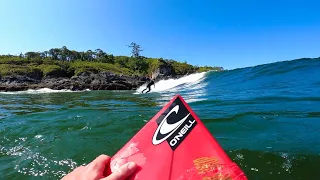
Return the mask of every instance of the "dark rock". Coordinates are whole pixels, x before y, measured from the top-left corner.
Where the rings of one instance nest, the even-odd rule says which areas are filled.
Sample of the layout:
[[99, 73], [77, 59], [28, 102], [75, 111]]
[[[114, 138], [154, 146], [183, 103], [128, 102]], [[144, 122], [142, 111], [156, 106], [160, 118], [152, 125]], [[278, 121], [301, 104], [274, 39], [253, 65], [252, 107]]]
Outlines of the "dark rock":
[[20, 84], [19, 85], [15, 84], [10, 84], [12, 85], [4, 85], [6, 86], [0, 85], [0, 91], [20, 91], [27, 90], [28, 88], [28, 86]]
[[82, 72], [78, 74], [78, 77], [83, 77], [81, 78], [86, 77], [90, 76], [94, 73], [86, 71], [84, 72]]
[[143, 81], [147, 81], [151, 78], [143, 77], [142, 77], [138, 80]]
[[[55, 90], [68, 89], [75, 91], [79, 91], [87, 89], [94, 90], [133, 90], [144, 84], [151, 79], [147, 77], [140, 77], [136, 75], [132, 76], [123, 75], [119, 75], [109, 72], [105, 72], [95, 73], [88, 71], [82, 72], [75, 76], [70, 76], [67, 71], [62, 70], [60, 71], [57, 70], [48, 74], [44, 78], [42, 73], [35, 71], [24, 76], [17, 75], [13, 76], [8, 76], [0, 77], [0, 91], [18, 91], [30, 89], [50, 88]], [[172, 77], [172, 69], [169, 67], [161, 67], [152, 74], [156, 75], [157, 79], [164, 78]]]
[[7, 76], [2, 78], [1, 81], [3, 83], [8, 84], [12, 84], [19, 83], [17, 84], [21, 83], [19, 84], [24, 83], [38, 83], [41, 81], [36, 79], [31, 78], [28, 76], [22, 76], [18, 75], [16, 76]]
[[68, 72], [67, 70], [63, 69], [60, 69], [52, 71], [47, 74], [46, 75], [47, 78], [55, 78], [64, 77], [68, 77], [68, 78], [72, 77], [73, 72]]
[[41, 70], [39, 69], [34, 69], [33, 71], [27, 74], [26, 73], [26, 77], [29, 77], [31, 79], [38, 80], [38, 81], [42, 79], [43, 78], [43, 74]]
[[170, 64], [162, 64], [164, 65], [160, 65], [156, 70], [152, 72], [152, 78], [156, 80], [158, 80], [171, 76], [175, 76], [176, 74], [173, 68]]

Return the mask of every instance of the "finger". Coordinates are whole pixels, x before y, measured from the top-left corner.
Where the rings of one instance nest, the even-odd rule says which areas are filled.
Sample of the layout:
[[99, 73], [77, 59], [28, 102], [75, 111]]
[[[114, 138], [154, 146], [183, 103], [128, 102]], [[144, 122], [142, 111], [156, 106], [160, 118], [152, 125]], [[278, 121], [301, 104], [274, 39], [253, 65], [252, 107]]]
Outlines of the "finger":
[[98, 156], [97, 158], [87, 165], [88, 170], [95, 170], [99, 172], [103, 172], [108, 162], [110, 161], [111, 157], [108, 156], [103, 154], [103, 155]]
[[85, 167], [81, 165], [82, 166], [79, 166], [72, 170], [73, 172], [76, 171], [80, 171], [84, 169]]
[[74, 175], [75, 177], [75, 173], [76, 174], [79, 172], [84, 171], [82, 170], [86, 167], [82, 166], [78, 166], [80, 167], [76, 167], [73, 171], [70, 172], [61, 179], [62, 180], [66, 180], [71, 179]]
[[118, 171], [114, 172], [110, 175], [108, 177], [101, 179], [104, 180], [123, 180], [130, 176], [137, 168], [137, 167], [136, 163], [132, 162], [130, 162], [120, 167], [120, 169]]
[[86, 167], [82, 165], [80, 166], [73, 170], [81, 170], [85, 168]]

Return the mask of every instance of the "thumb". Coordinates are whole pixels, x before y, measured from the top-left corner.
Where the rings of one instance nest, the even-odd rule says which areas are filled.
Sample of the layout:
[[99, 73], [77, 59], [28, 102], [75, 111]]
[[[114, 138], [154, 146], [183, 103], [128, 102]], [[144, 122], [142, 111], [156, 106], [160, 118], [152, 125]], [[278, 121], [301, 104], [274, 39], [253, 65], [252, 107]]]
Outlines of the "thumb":
[[111, 157], [108, 156], [103, 154], [104, 155], [101, 155], [94, 160], [90, 163], [87, 165], [88, 169], [97, 171], [98, 172], [103, 172], [105, 168], [105, 167], [108, 163], [110, 161]]
[[130, 163], [125, 164], [119, 168], [119, 170], [114, 172], [107, 177], [102, 179], [103, 180], [123, 180], [130, 176], [137, 168], [137, 167], [136, 163], [132, 162], [128, 162]]

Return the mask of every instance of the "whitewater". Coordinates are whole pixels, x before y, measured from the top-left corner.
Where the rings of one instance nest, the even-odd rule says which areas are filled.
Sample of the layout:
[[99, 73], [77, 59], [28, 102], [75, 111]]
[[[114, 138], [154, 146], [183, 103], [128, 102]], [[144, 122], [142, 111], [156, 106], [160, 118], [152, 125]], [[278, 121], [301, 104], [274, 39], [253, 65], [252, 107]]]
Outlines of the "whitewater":
[[[191, 88], [195, 85], [201, 83], [202, 80], [204, 80], [206, 72], [201, 72], [203, 73], [196, 73], [184, 76], [180, 78], [173, 79], [173, 78], [165, 80], [161, 80], [155, 83], [155, 87], [153, 86], [151, 86], [152, 88], [151, 92], [158, 92], [156, 93], [165, 92], [171, 92], [178, 91], [182, 88], [180, 87], [183, 86], [183, 88]], [[142, 90], [146, 88], [146, 84], [144, 84], [137, 89], [135, 93], [138, 94], [139, 94], [143, 91]]]

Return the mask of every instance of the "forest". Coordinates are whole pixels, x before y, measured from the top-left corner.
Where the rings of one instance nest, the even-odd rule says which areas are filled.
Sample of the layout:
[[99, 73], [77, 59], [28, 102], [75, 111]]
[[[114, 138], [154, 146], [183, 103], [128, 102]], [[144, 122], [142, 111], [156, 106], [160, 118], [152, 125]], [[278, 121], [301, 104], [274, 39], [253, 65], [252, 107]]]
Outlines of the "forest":
[[24, 75], [32, 73], [42, 73], [44, 77], [51, 74], [60, 73], [70, 77], [85, 71], [96, 73], [106, 71], [118, 74], [144, 76], [150, 76], [153, 71], [161, 66], [172, 67], [176, 75], [182, 75], [196, 72], [200, 72], [214, 70], [220, 71], [224, 69], [221, 67], [200, 66], [188, 64], [186, 61], [181, 62], [170, 59], [156, 58], [145, 57], [141, 55], [142, 47], [134, 42], [127, 46], [131, 49], [131, 56], [116, 56], [105, 52], [101, 49], [82, 51], [81, 52], [68, 49], [65, 45], [61, 48], [52, 48], [46, 51], [40, 52], [31, 52], [20, 53], [20, 55], [0, 55], [0, 76], [17, 75]]

